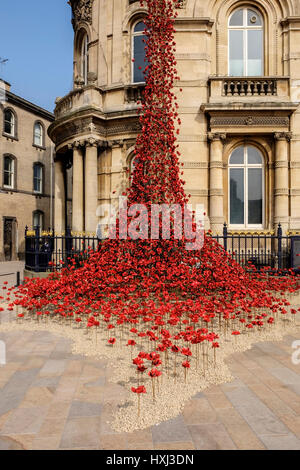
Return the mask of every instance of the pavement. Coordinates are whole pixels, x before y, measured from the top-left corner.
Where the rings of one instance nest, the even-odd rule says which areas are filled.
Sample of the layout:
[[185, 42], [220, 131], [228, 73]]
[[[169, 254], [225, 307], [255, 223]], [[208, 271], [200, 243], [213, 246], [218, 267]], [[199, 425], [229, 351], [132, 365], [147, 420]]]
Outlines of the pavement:
[[9, 287], [16, 285], [17, 279], [17, 272], [20, 272], [20, 278], [22, 282], [23, 278], [25, 263], [21, 261], [11, 261], [9, 262], [0, 262], [0, 287], [3, 287], [4, 282], [7, 281]]
[[[115, 433], [110, 424], [124, 394], [123, 386], [109, 382], [109, 368], [106, 360], [96, 360], [71, 353], [71, 341], [45, 331], [24, 332], [16, 331], [0, 333], [0, 339], [6, 343], [6, 365], [0, 365], [0, 450], [29, 450], [84, 449], [129, 450], [150, 449], [169, 450], [264, 449], [280, 450], [287, 449], [300, 450], [300, 365], [294, 365], [291, 359], [293, 351], [292, 342], [300, 339], [296, 336], [285, 336], [284, 341], [259, 343], [249, 351], [234, 354], [229, 360], [230, 368], [235, 378], [233, 382], [210, 387], [198, 394], [186, 404], [182, 413], [175, 418], [143, 430], [139, 430], [132, 433]], [[0, 321], [4, 321], [8, 314], [2, 311]]]

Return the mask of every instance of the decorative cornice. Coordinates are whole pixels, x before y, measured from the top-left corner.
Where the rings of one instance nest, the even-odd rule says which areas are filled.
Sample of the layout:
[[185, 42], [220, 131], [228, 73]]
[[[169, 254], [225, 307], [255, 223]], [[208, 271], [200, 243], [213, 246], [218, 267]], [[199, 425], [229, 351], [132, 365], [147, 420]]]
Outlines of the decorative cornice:
[[249, 127], [253, 126], [258, 127], [270, 127], [274, 126], [283, 127], [289, 127], [289, 118], [284, 116], [215, 116], [217, 117], [212, 117], [210, 121], [211, 127], [238, 127], [245, 126]]

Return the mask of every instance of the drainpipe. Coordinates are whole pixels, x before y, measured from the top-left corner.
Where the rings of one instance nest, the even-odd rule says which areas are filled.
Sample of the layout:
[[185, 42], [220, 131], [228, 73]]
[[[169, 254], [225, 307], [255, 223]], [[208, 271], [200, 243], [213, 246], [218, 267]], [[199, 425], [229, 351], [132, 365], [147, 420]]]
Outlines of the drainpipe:
[[54, 212], [53, 209], [54, 202], [53, 197], [53, 184], [54, 176], [53, 178], [54, 168], [54, 145], [51, 141], [50, 147], [51, 151], [51, 162], [50, 181], [50, 229], [52, 230], [54, 226], [53, 213]]

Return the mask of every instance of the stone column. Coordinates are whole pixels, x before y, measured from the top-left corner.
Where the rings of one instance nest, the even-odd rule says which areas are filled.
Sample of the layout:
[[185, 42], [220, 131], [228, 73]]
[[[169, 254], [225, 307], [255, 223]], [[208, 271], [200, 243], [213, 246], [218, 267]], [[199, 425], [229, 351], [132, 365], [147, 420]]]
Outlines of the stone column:
[[282, 226], [284, 235], [288, 228], [289, 222], [289, 176], [288, 169], [289, 147], [289, 142], [291, 137], [291, 133], [284, 132], [280, 133], [275, 133], [275, 173], [274, 196], [275, 201], [274, 216], [275, 229], [280, 221]]
[[85, 166], [85, 232], [96, 232], [97, 225], [98, 219], [96, 214], [98, 205], [98, 142], [92, 138], [88, 140], [86, 145]]
[[65, 228], [65, 186], [64, 179], [63, 162], [58, 159], [55, 163], [55, 210], [54, 227], [56, 233], [61, 234]]
[[73, 147], [73, 183], [72, 206], [72, 230], [76, 232], [84, 232], [84, 179], [83, 156], [82, 148], [79, 147], [79, 143], [76, 142]]
[[222, 233], [223, 225], [224, 221], [223, 204], [224, 193], [223, 188], [223, 143], [226, 138], [226, 134], [214, 133], [210, 133], [207, 138], [210, 142], [210, 154], [209, 177], [209, 214], [211, 229], [215, 234], [217, 232]]

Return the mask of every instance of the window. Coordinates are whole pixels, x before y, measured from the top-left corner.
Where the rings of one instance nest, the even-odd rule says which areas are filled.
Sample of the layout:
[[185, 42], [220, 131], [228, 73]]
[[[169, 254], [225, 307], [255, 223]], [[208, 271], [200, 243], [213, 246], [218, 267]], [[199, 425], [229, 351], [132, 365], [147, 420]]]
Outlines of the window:
[[133, 28], [132, 41], [132, 60], [133, 58], [132, 66], [132, 79], [133, 83], [145, 83], [144, 70], [148, 63], [147, 60], [145, 61], [146, 54], [145, 53], [145, 48], [146, 44], [142, 41], [148, 37], [144, 34], [145, 26], [144, 21], [138, 21]]
[[35, 163], [33, 169], [33, 180], [34, 192], [41, 193], [42, 193], [43, 189], [43, 166], [39, 163]]
[[255, 147], [249, 146], [244, 146], [236, 148], [231, 155], [229, 162], [229, 217], [230, 225], [234, 225], [243, 228], [262, 228], [264, 221], [263, 206], [264, 208], [264, 181], [263, 158], [261, 154]]
[[3, 181], [3, 185], [8, 188], [14, 188], [15, 178], [15, 161], [13, 157], [9, 156], [5, 156], [4, 159], [4, 168]]
[[43, 127], [41, 123], [37, 122], [34, 125], [34, 145], [41, 147], [43, 147], [44, 135]]
[[139, 161], [139, 157], [136, 156], [131, 159], [130, 170], [130, 182], [132, 183], [134, 175], [135, 170], [137, 165]]
[[44, 216], [43, 212], [41, 211], [34, 211], [33, 214], [33, 228], [38, 227], [41, 229], [39, 230], [43, 230]]
[[262, 76], [264, 73], [264, 29], [263, 20], [260, 14], [251, 8], [244, 8], [236, 11], [230, 16], [229, 23], [229, 76]]
[[11, 109], [6, 109], [4, 112], [4, 133], [9, 135], [15, 137], [16, 126], [15, 123], [15, 116]]
[[88, 81], [89, 60], [88, 46], [89, 42], [89, 38], [87, 34], [86, 33], [83, 37], [81, 44], [81, 75], [84, 81], [84, 85], [87, 85]]

